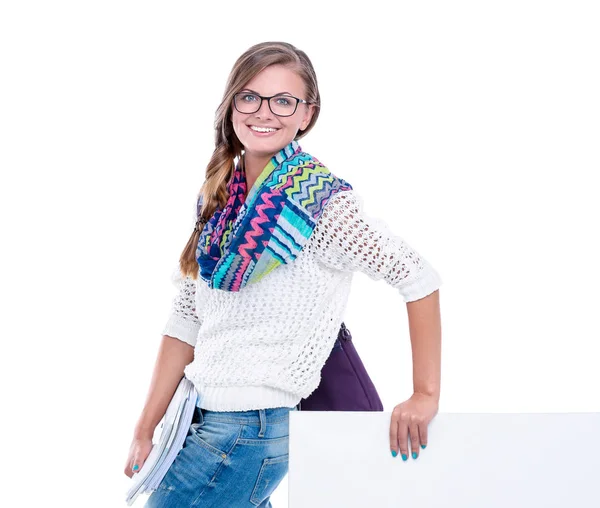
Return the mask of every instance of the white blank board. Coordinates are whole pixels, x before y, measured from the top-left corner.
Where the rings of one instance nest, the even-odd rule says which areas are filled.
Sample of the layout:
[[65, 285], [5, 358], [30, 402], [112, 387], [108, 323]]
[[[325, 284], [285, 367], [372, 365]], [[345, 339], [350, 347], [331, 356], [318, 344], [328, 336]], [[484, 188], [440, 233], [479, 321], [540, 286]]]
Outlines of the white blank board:
[[410, 457], [405, 463], [400, 456], [393, 458], [389, 446], [389, 431], [391, 412], [325, 412], [297, 411], [290, 414], [289, 508], [349, 508], [358, 507], [463, 508], [600, 507], [600, 413], [472, 414], [440, 413], [430, 422], [428, 446], [415, 461]]

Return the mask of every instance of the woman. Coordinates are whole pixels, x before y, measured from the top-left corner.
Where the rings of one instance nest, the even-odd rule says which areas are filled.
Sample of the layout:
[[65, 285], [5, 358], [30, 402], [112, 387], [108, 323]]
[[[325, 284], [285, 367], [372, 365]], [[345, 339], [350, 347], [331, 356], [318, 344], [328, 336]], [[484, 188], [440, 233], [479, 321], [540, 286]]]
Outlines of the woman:
[[314, 70], [306, 54], [287, 43], [271, 42], [254, 45], [238, 59], [228, 79], [223, 100], [216, 114], [216, 144], [198, 200], [198, 222], [181, 256], [175, 282], [179, 288], [170, 319], [166, 325], [145, 407], [136, 427], [125, 470], [128, 477], [141, 468], [152, 447], [152, 436], [183, 374], [194, 383], [200, 399], [184, 445], [157, 490], [149, 497], [146, 507], [220, 506], [229, 507], [271, 506], [269, 497], [288, 471], [288, 415], [319, 386], [321, 370], [333, 347], [344, 315], [353, 273], [358, 270], [397, 288], [407, 305], [413, 356], [414, 395], [393, 409], [390, 428], [390, 446], [394, 458], [399, 450], [406, 461], [410, 450], [415, 459], [427, 443], [427, 426], [437, 412], [440, 389], [440, 348], [439, 275], [415, 250], [362, 212], [362, 201], [349, 184], [301, 149], [297, 141], [309, 132], [319, 116], [320, 97]]

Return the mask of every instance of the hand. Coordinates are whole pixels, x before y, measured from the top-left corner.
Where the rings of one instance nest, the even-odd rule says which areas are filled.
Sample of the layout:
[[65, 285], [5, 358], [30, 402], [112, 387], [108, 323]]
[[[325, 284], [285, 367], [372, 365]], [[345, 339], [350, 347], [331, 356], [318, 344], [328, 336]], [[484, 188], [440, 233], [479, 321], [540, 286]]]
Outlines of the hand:
[[415, 459], [419, 456], [420, 444], [424, 449], [427, 444], [428, 440], [427, 432], [429, 423], [437, 413], [438, 409], [438, 398], [432, 395], [415, 392], [408, 400], [396, 406], [392, 412], [390, 430], [390, 444], [393, 456], [396, 456], [399, 448], [402, 455], [403, 460], [407, 460], [409, 452], [408, 445], [408, 436], [410, 433], [410, 439], [413, 456]]
[[[125, 475], [132, 479], [133, 474], [140, 471], [152, 448], [152, 437], [147, 436], [145, 437], [134, 437], [131, 444], [128, 457], [124, 471]], [[133, 468], [137, 465], [136, 469]]]

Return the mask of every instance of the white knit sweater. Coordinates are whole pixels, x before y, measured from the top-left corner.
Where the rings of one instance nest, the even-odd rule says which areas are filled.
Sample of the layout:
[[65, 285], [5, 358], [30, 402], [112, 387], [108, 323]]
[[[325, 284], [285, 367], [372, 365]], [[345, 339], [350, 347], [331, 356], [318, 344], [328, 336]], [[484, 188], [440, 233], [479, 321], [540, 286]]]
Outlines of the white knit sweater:
[[374, 280], [382, 279], [398, 290], [405, 303], [420, 299], [440, 288], [441, 278], [431, 265], [401, 238], [392, 234], [386, 225], [363, 213], [363, 199], [354, 190], [337, 193], [327, 203], [311, 236], [298, 256], [291, 264], [281, 265], [258, 282], [247, 286], [237, 293], [209, 288], [202, 279], [182, 278], [177, 268], [172, 279], [178, 287], [170, 317], [162, 333], [195, 346], [194, 360], [183, 371], [194, 384], [199, 394], [199, 407], [217, 411], [238, 411], [276, 407], [293, 407], [313, 392], [319, 384], [321, 370], [332, 349], [344, 316], [354, 271], [360, 270]]

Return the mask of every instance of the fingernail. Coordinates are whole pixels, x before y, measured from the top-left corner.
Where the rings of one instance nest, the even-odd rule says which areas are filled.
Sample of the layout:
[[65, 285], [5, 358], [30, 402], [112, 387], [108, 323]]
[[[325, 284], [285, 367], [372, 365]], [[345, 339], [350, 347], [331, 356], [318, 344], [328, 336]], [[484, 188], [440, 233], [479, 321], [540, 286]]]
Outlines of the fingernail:
[[140, 467], [136, 464], [135, 464], [132, 469], [134, 470], [132, 471], [137, 471], [139, 468]]
[[392, 449], [391, 453], [393, 457], [396, 457], [397, 456], [397, 452], [393, 450]]
[[427, 445], [423, 445], [422, 443], [421, 448], [424, 449], [425, 449]]
[[402, 454], [402, 457], [403, 461], [406, 461], [408, 457], [407, 456], [406, 454]]
[[412, 452], [412, 455], [413, 459], [417, 459], [418, 456], [416, 452]]

